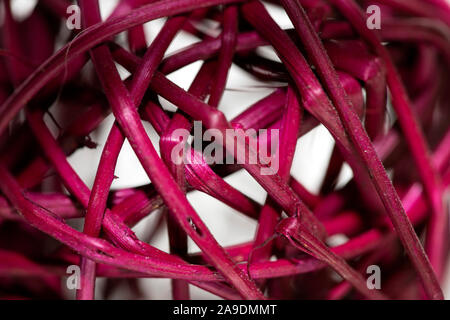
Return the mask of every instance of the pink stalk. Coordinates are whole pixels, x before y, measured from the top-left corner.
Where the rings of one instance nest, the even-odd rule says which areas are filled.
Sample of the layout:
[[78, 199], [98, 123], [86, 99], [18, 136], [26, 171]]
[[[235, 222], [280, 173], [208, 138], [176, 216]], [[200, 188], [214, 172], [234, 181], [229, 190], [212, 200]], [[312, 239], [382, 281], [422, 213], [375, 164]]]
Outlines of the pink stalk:
[[[212, 235], [191, 206], [166, 167], [158, 156], [152, 144], [146, 134], [130, 95], [123, 84], [116, 70], [108, 48], [104, 46], [94, 49], [91, 54], [93, 61], [113, 111], [119, 124], [147, 173], [180, 225], [184, 230], [210, 258], [212, 263], [220, 270], [244, 297], [250, 299], [260, 299], [264, 297], [252, 282], [242, 271], [238, 269], [221, 248]], [[99, 20], [99, 13], [98, 6], [91, 2], [88, 9], [88, 0], [83, 2], [84, 18], [88, 25], [91, 25]]]
[[[280, 144], [278, 148], [278, 152], [275, 156], [279, 158], [280, 167], [278, 173], [286, 182], [289, 178], [294, 154], [302, 115], [300, 106], [294, 90], [288, 86], [285, 111], [281, 126], [282, 130], [280, 136]], [[255, 236], [254, 245], [255, 252], [252, 256], [252, 260], [257, 261], [269, 259], [272, 251], [271, 243], [263, 245], [275, 232], [275, 228], [280, 218], [280, 210], [272, 199], [268, 198], [261, 210], [261, 214], [259, 220], [257, 232]], [[259, 246], [262, 248], [258, 250]]]
[[[436, 299], [442, 299], [443, 295], [433, 270], [414, 231], [405, 213], [397, 194], [384, 169], [383, 165], [379, 159], [372, 145], [357, 116], [348, 105], [348, 101], [344, 91], [340, 85], [331, 63], [317, 35], [312, 28], [302, 7], [296, 1], [284, 0], [282, 2], [301, 37], [310, 56], [318, 68], [319, 74], [329, 90], [331, 97], [349, 135], [353, 142], [357, 152], [364, 162], [372, 177], [379, 195], [400, 237], [422, 280], [429, 298]], [[405, 104], [404, 108], [409, 130], [411, 134], [418, 135], [420, 131], [409, 125], [413, 120], [411, 110]], [[420, 171], [429, 177], [434, 171], [426, 160], [426, 151], [420, 155], [421, 163], [427, 166]], [[432, 184], [433, 196], [439, 198], [432, 203], [440, 202], [440, 194]], [[430, 183], [434, 183], [434, 178], [425, 180]], [[419, 152], [426, 150], [425, 145], [419, 145], [423, 148]], [[414, 146], [419, 142], [414, 140]], [[441, 210], [434, 211], [441, 214]], [[386, 62], [389, 70], [389, 62]], [[419, 135], [419, 141], [423, 142]], [[413, 151], [419, 149], [414, 147]], [[439, 245], [438, 250], [442, 250]]]
[[[366, 15], [352, 0], [268, 0], [274, 6], [286, 13], [295, 27], [283, 29], [272, 18], [261, 0], [120, 0], [107, 20], [101, 22], [99, 0], [80, 0], [84, 30], [65, 30], [69, 0], [40, 0], [29, 16], [17, 19], [11, 0], [5, 0], [0, 56], [0, 240], [9, 241], [8, 250], [0, 250], [0, 295], [7, 298], [64, 297], [59, 283], [67, 265], [81, 265], [81, 288], [76, 293], [78, 299], [93, 299], [97, 277], [109, 277], [102, 293], [107, 300], [123, 282], [130, 286], [131, 298], [142, 298], [140, 278], [169, 278], [174, 299], [190, 299], [192, 285], [224, 299], [318, 299], [380, 299], [443, 298], [439, 285], [448, 256], [449, 240], [447, 191], [450, 185], [449, 93], [445, 86], [450, 65], [450, 7], [442, 0], [361, 0], [361, 5], [380, 4], [383, 11], [381, 31], [368, 29]], [[188, 200], [191, 191], [200, 191], [257, 223], [255, 240], [221, 247]], [[299, 172], [292, 165], [298, 140], [317, 126], [324, 126], [336, 141], [318, 195], [305, 188], [312, 182], [294, 178]], [[227, 119], [229, 99], [223, 100], [225, 89], [246, 94], [246, 87], [228, 87], [230, 73], [235, 69], [261, 83], [251, 91], [273, 89], [271, 93], [241, 111], [234, 119]], [[114, 117], [90, 191], [70, 162], [70, 156], [84, 148], [98, 149], [97, 131], [108, 116]], [[126, 138], [151, 182], [141, 186], [111, 190], [115, 169]], [[262, 205], [229, 183], [228, 178], [244, 169], [267, 194]], [[383, 291], [369, 290], [363, 277], [369, 263], [383, 267]], [[167, 18], [154, 40], [147, 45], [146, 22], [161, 18]], [[177, 44], [179, 30], [198, 40], [169, 55], [166, 51]], [[191, 70], [193, 62], [201, 66], [190, 85], [171, 72]], [[168, 234], [169, 252], [162, 251], [152, 244], [164, 229]], [[159, 155], [142, 122], [147, 121], [159, 138]], [[132, 229], [143, 222], [148, 226], [141, 240]], [[348, 163], [354, 175], [348, 182], [341, 179]], [[188, 253], [188, 237], [201, 249], [195, 253]], [[83, 233], [69, 225], [84, 219]], [[124, 79], [115, 64], [125, 68], [131, 75]], [[118, 34], [125, 35], [126, 48], [119, 45]], [[176, 112], [166, 107], [166, 101], [177, 107]], [[387, 104], [387, 89], [393, 105]], [[308, 149], [298, 151], [308, 157]]]
[[236, 6], [229, 6], [224, 9], [223, 18], [223, 30], [221, 36], [222, 45], [219, 57], [218, 67], [216, 80], [212, 86], [211, 93], [208, 102], [209, 105], [217, 107], [224, 92], [228, 74], [228, 72], [231, 66], [235, 48], [237, 39], [238, 23], [238, 10]]
[[291, 244], [303, 251], [328, 264], [334, 268], [342, 277], [348, 281], [362, 294], [371, 299], [382, 300], [387, 299], [384, 295], [375, 290], [371, 290], [367, 287], [365, 279], [356, 271], [349, 266], [345, 261], [345, 260], [332, 253], [329, 248], [322, 243], [318, 242], [311, 234], [300, 225], [296, 219], [292, 218], [286, 218], [277, 227], [277, 231], [284, 235], [289, 240]]

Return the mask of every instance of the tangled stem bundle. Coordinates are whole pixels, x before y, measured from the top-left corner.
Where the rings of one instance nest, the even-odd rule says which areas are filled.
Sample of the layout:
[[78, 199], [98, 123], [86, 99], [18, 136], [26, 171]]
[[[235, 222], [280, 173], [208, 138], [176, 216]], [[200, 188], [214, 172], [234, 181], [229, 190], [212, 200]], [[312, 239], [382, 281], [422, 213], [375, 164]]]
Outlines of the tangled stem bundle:
[[[68, 1], [40, 0], [30, 16], [19, 22], [12, 13], [9, 0], [3, 0], [0, 127], [0, 191], [0, 237], [12, 236], [16, 245], [0, 249], [1, 295], [7, 297], [61, 294], [57, 284], [69, 263], [81, 265], [81, 279], [77, 299], [93, 299], [96, 277], [133, 281], [146, 277], [171, 278], [173, 299], [189, 299], [189, 284], [226, 299], [351, 298], [385, 299], [419, 298], [440, 299], [448, 249], [448, 204], [445, 197], [450, 183], [449, 93], [446, 88], [450, 66], [450, 6], [443, 0], [385, 0], [369, 1], [339, 0], [282, 0], [269, 2], [285, 10], [294, 28], [284, 30], [275, 22], [262, 2], [238, 0], [121, 0], [109, 18], [102, 21], [98, 0], [79, 0], [83, 29], [72, 31], [61, 48], [54, 52], [62, 37], [59, 22], [66, 20]], [[185, 196], [193, 190], [204, 192], [259, 223], [253, 241], [227, 248], [220, 245]], [[313, 194], [291, 175], [298, 139], [319, 125], [325, 126], [336, 142], [319, 194]], [[188, 149], [193, 162], [175, 161], [173, 151], [180, 146], [178, 130], [192, 131], [195, 121], [226, 136], [231, 130], [237, 137], [237, 146], [221, 145], [224, 151], [234, 155], [238, 164], [210, 164], [196, 148]], [[239, 67], [258, 80], [282, 85], [233, 119], [226, 119], [221, 104], [232, 64]], [[97, 147], [88, 137], [111, 112], [115, 119], [104, 146], [92, 189], [88, 188], [66, 158], [84, 146]], [[125, 190], [111, 190], [118, 158], [126, 139], [130, 144], [152, 184]], [[138, 238], [130, 228], [157, 211], [164, 212], [171, 252], [165, 252]], [[279, 131], [278, 151], [271, 155], [279, 164], [276, 173], [262, 174], [269, 164], [244, 161], [261, 153], [261, 147], [276, 143], [260, 136], [247, 137], [243, 131], [265, 129]], [[246, 170], [267, 192], [266, 202], [259, 204], [223, 179], [237, 170]], [[187, 91], [168, 79], [167, 75], [197, 61], [203, 62]], [[382, 8], [382, 30], [370, 30], [366, 24], [365, 8], [374, 2]], [[371, 290], [365, 280], [366, 267], [376, 263], [383, 271], [383, 290]], [[199, 41], [168, 56], [167, 50], [181, 31], [197, 37]], [[168, 17], [154, 40], [148, 46], [143, 23], [163, 17]], [[64, 119], [56, 139], [44, 118], [50, 109]], [[353, 179], [344, 186], [336, 189], [336, 181], [345, 162], [353, 170]], [[142, 122], [150, 123], [160, 138], [158, 154]], [[330, 248], [329, 237], [340, 233], [349, 238], [345, 243]], [[279, 62], [263, 56], [259, 48], [269, 45], [279, 58]], [[67, 221], [83, 217], [83, 232], [75, 230]], [[179, 109], [170, 112], [161, 106], [160, 97], [174, 104]], [[201, 250], [195, 254], [188, 253], [188, 236]], [[41, 279], [41, 286], [28, 286], [25, 280], [31, 276]], [[125, 80], [120, 77], [117, 63], [131, 73]], [[116, 39], [119, 33], [126, 33], [127, 46]], [[49, 188], [48, 173], [53, 171], [57, 177]], [[207, 30], [206, 20], [218, 23], [214, 30]], [[390, 102], [397, 121], [388, 118]], [[40, 245], [31, 254], [29, 240]], [[49, 250], [48, 237], [59, 242]], [[46, 234], [37, 233], [30, 225]]]

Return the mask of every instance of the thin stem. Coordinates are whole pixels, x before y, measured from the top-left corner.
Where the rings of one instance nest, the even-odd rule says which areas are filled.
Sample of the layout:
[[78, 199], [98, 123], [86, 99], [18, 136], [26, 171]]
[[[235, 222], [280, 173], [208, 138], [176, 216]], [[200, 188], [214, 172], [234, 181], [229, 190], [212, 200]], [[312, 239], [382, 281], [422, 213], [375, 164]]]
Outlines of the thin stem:
[[[432, 299], [443, 299], [443, 295], [436, 277], [419, 240], [403, 208], [400, 200], [376, 152], [359, 119], [350, 106], [346, 95], [339, 82], [335, 71], [318, 36], [313, 29], [306, 14], [300, 4], [294, 0], [281, 0], [303, 42], [309, 55], [318, 69], [319, 75], [329, 91], [335, 106], [352, 141], [357, 152], [361, 158], [370, 174], [380, 197], [415, 267], [422, 280], [428, 295]], [[405, 112], [411, 117], [406, 117], [408, 132], [418, 136], [420, 132], [415, 125], [411, 128], [413, 121], [411, 109], [404, 105]], [[426, 159], [426, 147], [422, 145], [421, 163], [426, 164], [425, 169], [427, 177], [434, 173]], [[432, 187], [433, 195], [436, 187]], [[415, 139], [414, 144], [420, 143]], [[419, 139], [422, 143], [424, 139]]]

